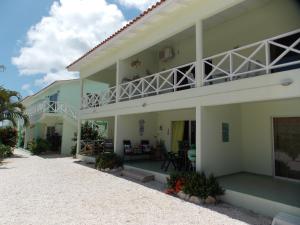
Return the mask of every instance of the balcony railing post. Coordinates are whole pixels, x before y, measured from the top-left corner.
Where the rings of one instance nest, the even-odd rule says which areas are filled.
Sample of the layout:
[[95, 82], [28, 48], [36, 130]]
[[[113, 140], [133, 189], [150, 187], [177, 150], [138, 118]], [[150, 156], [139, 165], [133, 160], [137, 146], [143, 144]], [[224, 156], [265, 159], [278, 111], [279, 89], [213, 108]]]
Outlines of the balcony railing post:
[[145, 84], [145, 80], [143, 79], [141, 80], [142, 84], [141, 82], [142, 86], [142, 97], [144, 97], [145, 92], [144, 94]]
[[229, 59], [230, 73], [230, 80], [234, 79], [233, 78], [233, 74], [234, 76], [233, 71], [233, 62], [232, 51], [230, 51], [229, 54]]
[[177, 91], [177, 81], [178, 83], [177, 78], [177, 70], [173, 70], [172, 73], [173, 73], [174, 83], [174, 87], [173, 85], [174, 92]]
[[156, 80], [156, 93], [158, 96], [159, 92], [159, 78], [160, 74], [158, 74], [155, 76]]
[[269, 66], [270, 64], [270, 45], [268, 41], [266, 41], [268, 40], [264, 41], [265, 49], [265, 53], [266, 59], [265, 57], [266, 63], [265, 61], [266, 69], [266, 74], [269, 74], [270, 72]]

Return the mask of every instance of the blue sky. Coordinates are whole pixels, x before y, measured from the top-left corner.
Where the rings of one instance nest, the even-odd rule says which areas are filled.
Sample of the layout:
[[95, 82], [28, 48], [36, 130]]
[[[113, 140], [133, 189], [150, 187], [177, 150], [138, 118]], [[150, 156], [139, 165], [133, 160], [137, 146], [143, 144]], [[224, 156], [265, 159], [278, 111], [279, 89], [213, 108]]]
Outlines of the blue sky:
[[[0, 5], [0, 26], [1, 30], [0, 41], [0, 64], [5, 64], [6, 70], [0, 74], [0, 84], [7, 88], [19, 91], [24, 96], [34, 93], [51, 82], [57, 79], [66, 79], [78, 76], [78, 74], [70, 74], [64, 71], [64, 67], [107, 36], [126, 22], [134, 17], [147, 7], [155, 2], [154, 0], [60, 0], [1, 0]], [[101, 18], [100, 14], [104, 14]]]

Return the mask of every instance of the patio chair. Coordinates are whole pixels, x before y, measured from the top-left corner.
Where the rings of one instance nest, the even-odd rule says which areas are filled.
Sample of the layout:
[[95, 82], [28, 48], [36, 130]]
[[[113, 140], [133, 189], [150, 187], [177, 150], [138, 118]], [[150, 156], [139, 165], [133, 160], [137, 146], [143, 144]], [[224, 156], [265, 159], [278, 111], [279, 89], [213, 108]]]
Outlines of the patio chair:
[[141, 140], [140, 149], [141, 147], [142, 152], [147, 154], [150, 153], [151, 153], [151, 147], [149, 141], [150, 140]]
[[124, 154], [126, 155], [134, 153], [133, 152], [133, 150], [132, 145], [130, 140], [123, 140]]
[[168, 169], [171, 163], [176, 171], [177, 169], [177, 161], [178, 161], [175, 153], [171, 152], [164, 151], [163, 156], [164, 154], [164, 160], [161, 166], [161, 169], [165, 169], [163, 170], [168, 171]]
[[190, 163], [190, 170], [195, 171], [196, 159], [196, 152], [195, 148], [192, 148], [188, 150], [187, 155], [188, 158]]

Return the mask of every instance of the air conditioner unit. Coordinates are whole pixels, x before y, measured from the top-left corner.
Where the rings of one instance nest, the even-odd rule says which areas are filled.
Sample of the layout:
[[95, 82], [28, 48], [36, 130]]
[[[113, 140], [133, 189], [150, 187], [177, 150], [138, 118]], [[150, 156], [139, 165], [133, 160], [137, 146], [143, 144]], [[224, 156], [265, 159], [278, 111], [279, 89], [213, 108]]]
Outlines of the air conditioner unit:
[[167, 61], [173, 58], [174, 58], [174, 53], [173, 48], [169, 47], [162, 49], [159, 53], [159, 59], [162, 61]]

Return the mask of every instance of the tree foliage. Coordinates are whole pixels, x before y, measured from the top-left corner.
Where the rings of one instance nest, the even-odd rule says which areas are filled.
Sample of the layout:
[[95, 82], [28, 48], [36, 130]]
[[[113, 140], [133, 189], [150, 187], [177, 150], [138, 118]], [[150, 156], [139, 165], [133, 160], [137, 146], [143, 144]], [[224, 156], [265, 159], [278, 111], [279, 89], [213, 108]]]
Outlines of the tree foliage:
[[26, 127], [29, 123], [29, 120], [27, 115], [25, 113], [25, 108], [21, 102], [21, 96], [18, 92], [7, 89], [0, 87], [0, 121], [2, 122], [6, 120], [11, 121], [15, 127], [16, 125], [18, 120], [24, 121], [23, 122]]

